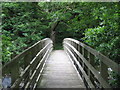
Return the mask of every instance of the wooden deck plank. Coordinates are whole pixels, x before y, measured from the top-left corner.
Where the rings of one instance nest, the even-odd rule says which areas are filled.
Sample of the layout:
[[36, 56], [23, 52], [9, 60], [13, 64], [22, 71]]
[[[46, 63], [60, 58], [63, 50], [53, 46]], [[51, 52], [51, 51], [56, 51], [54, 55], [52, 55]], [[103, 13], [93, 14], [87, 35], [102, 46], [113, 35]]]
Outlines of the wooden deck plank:
[[42, 78], [39, 83], [38, 88], [85, 88], [85, 86], [81, 78], [82, 77], [79, 77], [75, 69], [72, 64], [72, 63], [69, 59], [67, 55], [64, 51], [65, 50], [56, 50], [52, 52], [49, 58], [46, 62], [46, 64], [43, 71], [41, 78]]

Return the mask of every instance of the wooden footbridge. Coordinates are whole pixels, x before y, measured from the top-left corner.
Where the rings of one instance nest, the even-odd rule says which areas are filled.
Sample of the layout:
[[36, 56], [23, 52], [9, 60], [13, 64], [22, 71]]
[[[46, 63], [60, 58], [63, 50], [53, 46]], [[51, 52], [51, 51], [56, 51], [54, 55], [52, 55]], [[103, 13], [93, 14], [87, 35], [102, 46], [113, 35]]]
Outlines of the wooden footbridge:
[[[112, 71], [113, 71], [119, 75], [120, 75], [120, 67], [118, 64], [111, 60], [107, 57], [88, 46], [76, 40], [69, 38], [65, 38], [63, 42], [63, 44], [64, 50], [53, 50], [53, 43], [51, 39], [47, 38], [42, 40], [41, 40], [36, 43], [35, 44], [24, 51], [19, 55], [18, 55], [5, 65], [3, 66], [2, 71], [3, 76], [6, 74], [11, 74], [11, 77], [12, 81], [11, 88], [31, 88], [32, 90], [38, 88], [102, 88], [104, 89], [108, 88], [112, 89], [108, 82], [111, 79], [109, 74], [111, 70]], [[94, 63], [97, 59], [99, 63], [99, 64]]]

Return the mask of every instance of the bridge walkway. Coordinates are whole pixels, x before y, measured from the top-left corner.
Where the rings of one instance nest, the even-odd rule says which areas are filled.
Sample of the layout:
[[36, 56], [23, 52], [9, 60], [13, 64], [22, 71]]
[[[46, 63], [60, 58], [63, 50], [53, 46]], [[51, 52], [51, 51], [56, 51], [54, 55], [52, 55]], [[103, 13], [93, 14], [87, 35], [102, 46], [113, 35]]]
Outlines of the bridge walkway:
[[54, 50], [50, 55], [50, 56], [46, 62], [43, 72], [41, 76], [40, 84], [38, 84], [38, 88], [85, 88], [85, 86], [81, 78], [78, 74], [77, 71], [72, 63], [72, 62], [67, 55], [64, 50]]

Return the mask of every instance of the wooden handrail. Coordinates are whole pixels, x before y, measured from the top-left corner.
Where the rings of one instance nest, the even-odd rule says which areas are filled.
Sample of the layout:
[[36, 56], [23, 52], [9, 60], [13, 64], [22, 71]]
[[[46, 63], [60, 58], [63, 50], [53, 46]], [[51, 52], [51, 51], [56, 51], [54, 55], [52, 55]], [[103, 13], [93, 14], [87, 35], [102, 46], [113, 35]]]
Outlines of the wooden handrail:
[[[90, 80], [87, 76], [87, 75], [77, 60], [74, 55], [70, 50], [68, 47], [64, 46], [64, 50], [65, 48], [67, 50], [67, 54], [70, 54], [75, 61], [78, 66], [80, 69], [83, 75], [88, 83], [89, 87], [91, 88], [95, 88], [91, 81]], [[71, 57], [70, 56], [70, 58], [71, 58]]]
[[[91, 81], [93, 83], [95, 87], [104, 88], [111, 88], [109, 84], [108, 83], [108, 68], [110, 68], [119, 75], [120, 75], [119, 70], [120, 72], [120, 65], [119, 65], [115, 62], [110, 59], [99, 52], [98, 52], [90, 47], [79, 41], [69, 38], [65, 38], [63, 42], [64, 48], [67, 53], [73, 57], [77, 59], [77, 61], [74, 61], [78, 64], [76, 65], [80, 67], [78, 68], [82, 67], [82, 68], [85, 72], [84, 74], [83, 71], [79, 71], [82, 72], [83, 76], [85, 79], [86, 81], [84, 82], [89, 81], [87, 85], [89, 85], [88, 87], [92, 87], [93, 86], [89, 86], [91, 85]], [[97, 70], [95, 67], [94, 61], [96, 57], [100, 60], [100, 64], [99, 67], [100, 67], [99, 69], [101, 70]], [[85, 77], [84, 76], [86, 72], [87, 77]], [[88, 76], [89, 78], [91, 80], [88, 80]], [[77, 63], [78, 62], [80, 63]]]
[[[22, 88], [31, 88], [35, 87], [37, 84], [36, 80], [38, 79], [39, 74], [41, 71], [43, 67], [45, 61], [49, 55], [53, 48], [53, 43], [51, 39], [47, 38], [44, 39], [39, 41], [27, 49], [22, 52], [22, 53], [18, 55], [9, 62], [4, 66], [3, 65], [2, 71], [3, 77], [5, 73], [6, 74], [10, 74], [9, 73], [11, 74], [12, 82], [12, 88], [19, 88], [19, 85], [22, 83], [24, 83], [24, 87]], [[22, 71], [19, 69], [22, 68]], [[35, 83], [36, 85], [34, 85]]]

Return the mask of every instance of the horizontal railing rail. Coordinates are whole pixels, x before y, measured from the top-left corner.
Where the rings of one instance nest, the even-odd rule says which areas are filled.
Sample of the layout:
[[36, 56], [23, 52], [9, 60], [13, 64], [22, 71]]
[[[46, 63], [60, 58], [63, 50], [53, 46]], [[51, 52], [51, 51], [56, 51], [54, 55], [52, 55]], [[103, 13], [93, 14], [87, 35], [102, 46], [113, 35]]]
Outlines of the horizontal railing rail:
[[[69, 38], [65, 38], [67, 39], [64, 39], [63, 44], [65, 50], [70, 57], [73, 61], [78, 71], [82, 77], [84, 82], [88, 88], [111, 88], [111, 87], [108, 82], [108, 81], [110, 78], [109, 74], [110, 70], [114, 71], [116, 74], [120, 75], [120, 65], [110, 59], [99, 52], [88, 46], [79, 41]], [[96, 59], [99, 63], [97, 64], [95, 63]]]
[[51, 39], [47, 38], [44, 39], [39, 41], [32, 46], [27, 49], [20, 54], [18, 55], [5, 65], [3, 66], [2, 71], [3, 77], [6, 74], [11, 74], [12, 84], [11, 88], [28, 88], [35, 89], [36, 85], [37, 87], [37, 82], [39, 81], [41, 73], [43, 69], [45, 62], [45, 61], [48, 57], [53, 48], [53, 43]]

